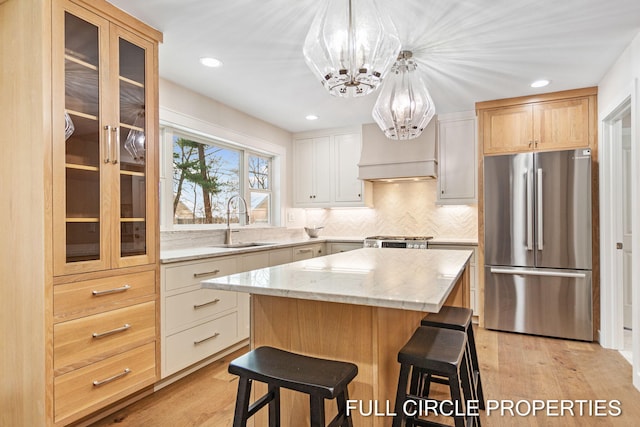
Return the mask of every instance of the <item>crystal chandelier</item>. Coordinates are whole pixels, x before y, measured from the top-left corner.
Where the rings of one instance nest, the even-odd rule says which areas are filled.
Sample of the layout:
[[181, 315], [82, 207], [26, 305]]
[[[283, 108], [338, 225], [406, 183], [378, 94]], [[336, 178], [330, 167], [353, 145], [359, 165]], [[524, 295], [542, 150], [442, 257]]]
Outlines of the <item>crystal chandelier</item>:
[[399, 55], [384, 83], [374, 107], [372, 114], [375, 121], [388, 138], [396, 140], [406, 140], [415, 138], [420, 135], [435, 114], [435, 106], [423, 81], [416, 69], [417, 65], [413, 59], [411, 51], [402, 51]]
[[303, 51], [307, 64], [320, 79], [327, 90], [333, 95], [343, 97], [353, 97], [365, 95], [375, 90], [395, 60], [400, 49], [400, 41], [395, 27], [388, 16], [380, 14], [374, 0], [326, 0], [313, 21], [304, 43]]

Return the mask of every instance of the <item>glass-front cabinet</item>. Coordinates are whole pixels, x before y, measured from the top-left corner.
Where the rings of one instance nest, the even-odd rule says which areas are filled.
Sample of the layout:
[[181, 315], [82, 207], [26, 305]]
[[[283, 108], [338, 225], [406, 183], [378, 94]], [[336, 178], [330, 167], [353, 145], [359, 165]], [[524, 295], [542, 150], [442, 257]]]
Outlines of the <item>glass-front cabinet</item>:
[[154, 105], [153, 70], [153, 43], [123, 29], [101, 17], [70, 2], [62, 2], [55, 15], [63, 22], [64, 31], [59, 31], [59, 49], [53, 48], [54, 78], [65, 85], [54, 85], [53, 113], [60, 121], [53, 124], [53, 201], [54, 275], [63, 275], [154, 263], [156, 255], [154, 235], [156, 216], [155, 160], [155, 111], [146, 107]]

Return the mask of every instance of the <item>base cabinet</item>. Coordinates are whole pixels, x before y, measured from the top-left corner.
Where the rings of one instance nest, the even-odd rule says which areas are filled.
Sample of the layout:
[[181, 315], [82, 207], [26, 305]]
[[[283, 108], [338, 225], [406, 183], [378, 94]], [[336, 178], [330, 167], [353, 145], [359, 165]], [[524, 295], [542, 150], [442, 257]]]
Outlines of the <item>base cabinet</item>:
[[162, 265], [161, 270], [162, 300], [161, 318], [162, 342], [161, 350], [162, 358], [161, 378], [165, 378], [199, 361], [215, 354], [249, 337], [248, 302], [249, 298], [248, 294], [215, 290], [200, 289], [200, 280], [229, 275], [239, 272], [239, 256], [229, 256], [200, 261], [191, 261]]
[[331, 242], [327, 244], [327, 252], [329, 255], [344, 252], [358, 249], [363, 248], [363, 242]]

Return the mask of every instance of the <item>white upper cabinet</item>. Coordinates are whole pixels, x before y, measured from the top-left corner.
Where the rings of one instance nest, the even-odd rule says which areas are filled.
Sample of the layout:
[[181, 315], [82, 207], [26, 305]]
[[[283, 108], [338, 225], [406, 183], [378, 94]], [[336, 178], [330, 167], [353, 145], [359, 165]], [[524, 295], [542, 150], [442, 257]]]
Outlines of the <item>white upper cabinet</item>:
[[437, 192], [437, 204], [468, 204], [477, 202], [477, 152], [476, 123], [475, 112], [470, 112], [443, 114], [438, 116], [438, 164], [439, 170]]
[[301, 139], [296, 141], [294, 157], [294, 168], [295, 178], [294, 182], [295, 192], [295, 200], [297, 204], [309, 204], [311, 205], [329, 203], [331, 196], [331, 188], [329, 176], [329, 171], [331, 160], [330, 137], [318, 137]]
[[361, 133], [357, 130], [342, 130], [299, 134], [294, 137], [294, 143], [293, 168], [294, 172], [293, 189], [295, 207], [346, 207], [371, 206], [371, 184], [358, 179], [358, 165], [360, 157], [362, 143]]

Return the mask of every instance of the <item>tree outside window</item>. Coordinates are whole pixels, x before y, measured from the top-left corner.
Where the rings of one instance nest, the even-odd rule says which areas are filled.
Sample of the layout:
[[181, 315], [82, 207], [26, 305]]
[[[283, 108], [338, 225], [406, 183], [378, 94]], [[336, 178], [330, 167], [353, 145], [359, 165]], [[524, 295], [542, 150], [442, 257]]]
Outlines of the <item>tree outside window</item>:
[[[173, 198], [172, 203], [174, 224], [226, 224], [227, 201], [234, 195], [245, 195], [250, 211], [250, 223], [271, 225], [272, 183], [272, 157], [250, 152], [241, 148], [232, 147], [218, 141], [189, 135], [173, 130], [171, 136], [173, 163]], [[231, 215], [230, 220], [233, 224], [244, 220], [244, 215]], [[232, 203], [231, 209], [234, 211], [238, 208], [237, 203]]]

